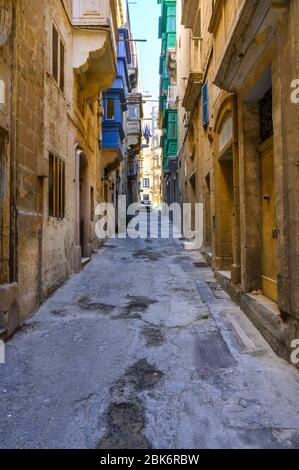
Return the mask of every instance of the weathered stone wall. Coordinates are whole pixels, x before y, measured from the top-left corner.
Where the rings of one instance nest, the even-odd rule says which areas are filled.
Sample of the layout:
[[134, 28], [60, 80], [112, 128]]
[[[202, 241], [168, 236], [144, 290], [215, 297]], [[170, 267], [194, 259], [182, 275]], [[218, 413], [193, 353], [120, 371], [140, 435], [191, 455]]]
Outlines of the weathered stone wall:
[[[275, 151], [276, 183], [278, 196], [277, 201], [278, 218], [280, 222], [279, 253], [279, 271], [278, 275], [279, 285], [279, 306], [283, 312], [287, 312], [299, 321], [299, 188], [298, 184], [299, 168], [299, 104], [291, 102], [290, 95], [292, 91], [290, 85], [293, 80], [299, 78], [299, 0], [290, 1], [290, 7], [280, 24], [273, 43], [274, 53], [272, 68], [274, 88], [274, 124], [276, 133], [275, 138]], [[297, 325], [297, 339], [299, 336], [299, 325]]]
[[[74, 235], [74, 199], [73, 195], [74, 185], [73, 181], [75, 173], [74, 166], [75, 162], [74, 153], [70, 153], [68, 141], [71, 131], [68, 124], [68, 109], [73, 100], [72, 42], [71, 27], [60, 2], [52, 0], [47, 2], [45, 13], [46, 17], [45, 26], [45, 96], [43, 153], [45, 174], [48, 174], [49, 158], [50, 152], [65, 161], [65, 197], [65, 218], [61, 220], [49, 218], [49, 205], [48, 178], [44, 179], [43, 246], [43, 296], [45, 297], [65, 280], [72, 270], [72, 261], [70, 249]], [[52, 75], [52, 29], [54, 24], [65, 47], [65, 88], [62, 92]]]
[[16, 155], [15, 145], [12, 145], [12, 139], [15, 134], [15, 126], [16, 122], [14, 118], [16, 105], [15, 86], [15, 79], [12, 64], [16, 65], [16, 40], [15, 36], [16, 26], [16, 2], [8, 0], [1, 0], [1, 7], [0, 58], [1, 101], [0, 106], [0, 128], [1, 150], [0, 162], [1, 166], [0, 195], [0, 241], [1, 245], [0, 252], [0, 337], [5, 336], [6, 332], [12, 331], [19, 324], [19, 314], [17, 301], [18, 297], [18, 290], [15, 281], [17, 276], [16, 261], [16, 163], [15, 165]]
[[10, 64], [13, 52], [12, 26], [12, 17], [13, 15], [12, 4], [9, 4], [9, 9], [6, 14], [6, 24], [4, 18], [1, 18], [3, 22], [2, 26], [3, 30], [0, 31], [0, 39], [1, 43], [0, 52], [0, 85], [1, 89], [0, 98], [0, 260], [1, 264], [0, 279], [0, 284], [8, 283], [10, 276], [10, 252], [9, 248], [10, 240], [10, 214], [11, 210], [10, 201], [10, 151], [9, 147], [10, 115], [10, 101], [12, 81]]
[[[1, 171], [1, 221], [0, 332], [6, 329], [9, 336], [39, 304], [73, 272], [81, 268], [81, 252], [79, 231], [80, 215], [80, 173], [78, 169], [78, 148], [83, 155], [86, 166], [84, 186], [84, 197], [81, 202], [81, 215], [84, 219], [84, 252], [88, 255], [97, 247], [91, 206], [101, 199], [102, 188], [100, 155], [98, 146], [100, 118], [98, 114], [98, 102], [90, 103], [83, 99], [83, 107], [78, 104], [78, 84], [73, 71], [72, 29], [70, 22], [72, 1], [42, 0], [4, 0], [11, 8], [11, 34], [7, 36], [5, 43], [3, 39], [4, 33], [0, 30], [0, 77], [5, 87], [5, 103], [0, 105], [0, 126], [1, 146], [5, 140], [4, 162]], [[62, 221], [49, 217], [49, 153], [59, 156], [65, 163], [65, 217]], [[54, 23], [65, 46], [65, 86], [62, 92], [52, 75], [52, 27]]]
[[[273, 91], [274, 157], [278, 237], [277, 246], [277, 257], [278, 305], [273, 304], [266, 316], [261, 314], [267, 300], [250, 301], [249, 297], [243, 297], [242, 304], [249, 315], [278, 353], [289, 359], [291, 340], [299, 336], [299, 244], [298, 170], [299, 138], [299, 105], [291, 102], [291, 82], [299, 77], [299, 66], [298, 55], [299, 0], [292, 0], [283, 8], [276, 8], [265, 3], [273, 26], [257, 35], [252, 42], [249, 59], [257, 55], [250, 71], [246, 70], [246, 58], [237, 72], [240, 81], [235, 81], [233, 89], [222, 90], [213, 84], [242, 2], [233, 0], [229, 2], [219, 2], [220, 9], [212, 11], [211, 2], [202, 2], [201, 23], [202, 30], [201, 61], [204, 79], [209, 85], [210, 123], [204, 130], [201, 121], [201, 97], [189, 118], [189, 136], [185, 137], [184, 121], [185, 111], [180, 105], [180, 146], [184, 143], [181, 158], [180, 178], [183, 201], [205, 201], [205, 249], [216, 271], [228, 271], [217, 276], [235, 298], [251, 292], [261, 293], [262, 214], [261, 173], [258, 149], [261, 143], [258, 101], [272, 84]], [[223, 117], [231, 111], [233, 118], [233, 138], [229, 157], [219, 154], [219, 131]], [[183, 51], [188, 50], [186, 30], [182, 26], [178, 40], [178, 76], [185, 77], [188, 63]], [[195, 160], [190, 159], [190, 130], [193, 126], [192, 141], [196, 144]], [[195, 198], [190, 189], [189, 176], [195, 171]], [[185, 92], [181, 84], [180, 99]], [[228, 158], [231, 166], [228, 172]], [[277, 309], [278, 315], [271, 312]], [[214, 30], [212, 35], [207, 29]], [[252, 310], [256, 303], [256, 312]], [[235, 96], [229, 95], [234, 90]], [[242, 53], [239, 58], [242, 63]]]
[[[91, 254], [92, 247], [96, 247], [94, 224], [91, 219], [91, 186], [94, 190], [94, 206], [99, 197], [97, 193], [100, 178], [97, 169], [99, 156], [98, 143], [99, 132], [97, 110], [97, 103], [88, 103], [84, 97], [84, 92], [79, 104], [79, 84], [73, 71], [72, 30], [61, 4], [55, 0], [47, 1], [46, 16], [46, 40], [45, 111], [44, 157], [46, 168], [48, 164], [48, 157], [50, 152], [62, 158], [66, 165], [66, 187], [65, 216], [63, 220], [52, 219], [48, 217], [48, 201], [47, 180], [45, 180], [44, 215], [43, 268], [43, 293], [45, 297], [63, 282], [73, 271], [78, 269], [81, 261], [78, 234], [78, 209], [76, 200], [80, 191], [80, 185], [85, 184], [84, 211], [84, 225], [86, 256]], [[52, 27], [53, 21], [65, 45], [65, 90], [63, 93], [51, 75], [51, 47]], [[84, 181], [79, 181], [80, 175], [76, 173], [78, 162], [76, 158], [76, 151], [78, 147], [83, 153], [87, 164]]]
[[11, 136], [12, 145], [15, 145], [16, 158], [17, 188], [17, 233], [18, 247], [17, 251], [18, 265], [19, 303], [21, 307], [21, 321], [39, 304], [42, 295], [41, 288], [42, 238], [42, 182], [37, 176], [38, 162], [42, 154], [43, 115], [44, 97], [44, 2], [37, 0], [30, 1], [21, 0], [16, 2], [16, 49], [15, 68], [14, 72], [16, 105], [14, 118], [16, 119], [15, 126], [16, 134]]

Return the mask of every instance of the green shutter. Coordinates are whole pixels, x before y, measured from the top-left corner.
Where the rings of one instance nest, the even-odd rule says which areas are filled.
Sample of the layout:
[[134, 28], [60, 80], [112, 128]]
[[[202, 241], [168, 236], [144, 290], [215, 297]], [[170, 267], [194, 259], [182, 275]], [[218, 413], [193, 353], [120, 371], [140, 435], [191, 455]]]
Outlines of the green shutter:
[[161, 17], [163, 16], [159, 17], [159, 27], [158, 36], [160, 40], [162, 38], [163, 28], [163, 17]]

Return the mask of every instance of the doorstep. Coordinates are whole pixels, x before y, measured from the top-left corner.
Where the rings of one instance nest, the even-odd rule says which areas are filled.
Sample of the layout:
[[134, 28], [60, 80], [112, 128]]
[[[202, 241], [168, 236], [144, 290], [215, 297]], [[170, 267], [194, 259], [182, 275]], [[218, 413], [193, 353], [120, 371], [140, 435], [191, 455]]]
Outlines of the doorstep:
[[18, 283], [8, 284], [0, 285], [0, 339], [5, 339], [13, 334], [15, 330], [19, 327], [19, 320], [18, 293]]
[[226, 279], [230, 281], [231, 281], [231, 272], [229, 271], [219, 271], [219, 275], [223, 276]]
[[240, 286], [232, 283], [231, 275], [231, 271], [217, 271], [216, 270], [215, 275], [217, 281], [220, 285], [230, 296], [234, 301], [238, 303], [240, 302], [241, 294]]
[[81, 259], [81, 269], [84, 269], [90, 261], [92, 259], [89, 257], [84, 257], [82, 258]]
[[209, 266], [213, 269], [213, 256], [211, 252], [204, 252], [202, 253], [206, 260]]
[[6, 341], [7, 335], [7, 329], [3, 328], [0, 328], [0, 340], [4, 341], [5, 339]]
[[248, 317], [257, 328], [273, 349], [279, 356], [289, 361], [290, 360], [289, 351], [290, 350], [289, 339], [288, 325], [283, 321], [277, 304], [266, 297], [262, 295], [245, 294], [241, 296], [240, 304], [242, 309]]

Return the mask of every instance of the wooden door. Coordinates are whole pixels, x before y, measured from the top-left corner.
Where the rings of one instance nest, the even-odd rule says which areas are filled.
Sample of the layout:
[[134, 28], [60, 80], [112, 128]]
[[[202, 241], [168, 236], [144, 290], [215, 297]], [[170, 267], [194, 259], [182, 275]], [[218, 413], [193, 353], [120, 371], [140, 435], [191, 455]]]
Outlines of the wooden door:
[[274, 173], [273, 138], [269, 138], [260, 148], [261, 166], [261, 179], [262, 201], [262, 242], [261, 265], [262, 278], [261, 283], [263, 294], [272, 300], [276, 302], [278, 297], [277, 292], [277, 241], [279, 234], [277, 229], [276, 212], [276, 199]]

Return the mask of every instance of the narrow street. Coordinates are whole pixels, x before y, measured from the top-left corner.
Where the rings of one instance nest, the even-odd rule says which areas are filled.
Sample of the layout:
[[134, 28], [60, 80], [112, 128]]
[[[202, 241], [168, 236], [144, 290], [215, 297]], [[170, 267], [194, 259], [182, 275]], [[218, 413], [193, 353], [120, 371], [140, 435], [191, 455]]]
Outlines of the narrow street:
[[182, 243], [176, 240], [110, 240], [82, 272], [74, 276], [48, 300], [7, 344], [6, 366], [1, 366], [0, 386], [1, 406], [0, 448], [221, 448], [293, 448], [299, 446], [299, 372], [276, 356], [240, 310], [216, 284], [212, 273], [197, 253], [184, 251]]

